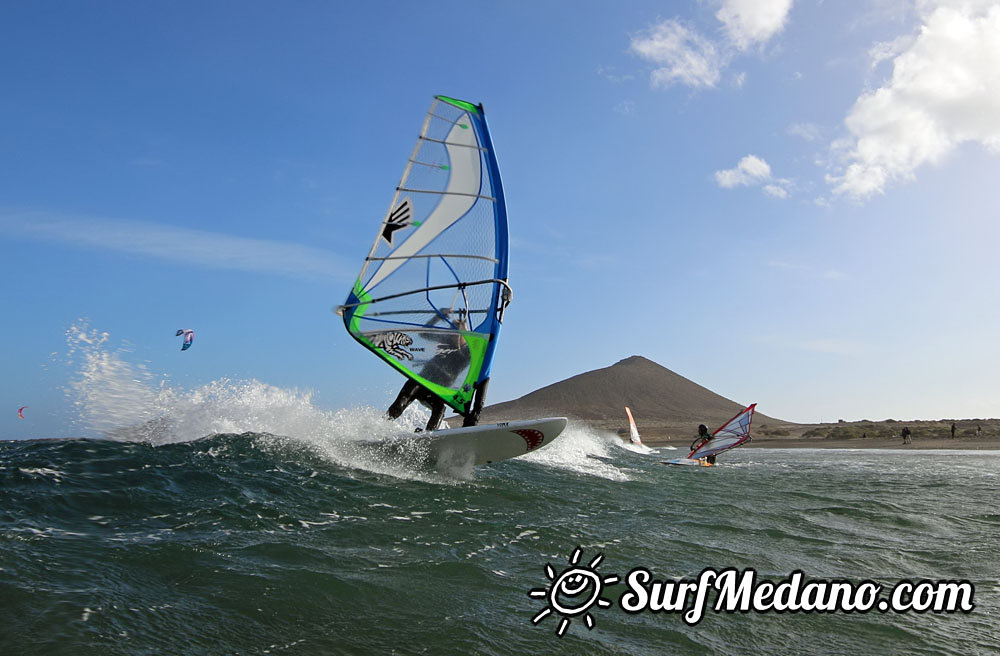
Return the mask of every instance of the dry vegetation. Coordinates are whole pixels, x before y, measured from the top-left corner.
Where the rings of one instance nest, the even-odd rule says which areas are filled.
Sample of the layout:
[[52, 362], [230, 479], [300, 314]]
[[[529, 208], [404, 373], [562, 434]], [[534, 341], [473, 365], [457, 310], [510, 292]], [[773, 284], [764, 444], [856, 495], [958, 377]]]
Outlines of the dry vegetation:
[[[565, 416], [582, 421], [598, 429], [627, 436], [624, 405], [631, 408], [644, 442], [655, 444], [665, 442], [687, 443], [694, 438], [699, 423], [706, 423], [712, 430], [729, 419], [754, 399], [731, 401], [642, 356], [631, 356], [609, 367], [583, 373], [542, 388], [515, 400], [486, 407], [481, 419], [484, 423], [547, 416]], [[785, 421], [757, 412], [753, 422], [753, 434], [756, 445], [789, 446], [889, 446], [901, 442], [900, 432], [904, 426], [910, 427], [914, 444], [946, 440], [942, 445], [1000, 446], [1000, 419], [956, 419], [900, 421], [896, 420], [842, 422], [822, 424], [799, 424]], [[950, 427], [953, 420], [956, 424], [956, 439], [951, 441]], [[982, 426], [982, 437], [976, 437], [977, 426]]]

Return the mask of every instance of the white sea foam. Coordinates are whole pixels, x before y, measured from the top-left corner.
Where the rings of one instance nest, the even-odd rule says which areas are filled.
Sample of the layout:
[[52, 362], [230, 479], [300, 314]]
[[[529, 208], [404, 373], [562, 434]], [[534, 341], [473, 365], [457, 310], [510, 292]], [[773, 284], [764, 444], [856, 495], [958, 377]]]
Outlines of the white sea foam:
[[[472, 463], [456, 463], [445, 471], [431, 472], [423, 463], [427, 455], [424, 440], [412, 439], [415, 428], [425, 425], [429, 412], [418, 404], [412, 404], [396, 422], [385, 421], [382, 409], [364, 406], [330, 411], [313, 405], [312, 391], [281, 388], [256, 380], [218, 379], [191, 389], [171, 384], [167, 376], [152, 372], [146, 365], [133, 362], [127, 347], [113, 348], [110, 333], [92, 329], [81, 319], [67, 331], [68, 354], [78, 371], [67, 389], [78, 410], [78, 421], [87, 429], [112, 440], [146, 442], [155, 445], [193, 441], [210, 435], [253, 433], [290, 438], [338, 464], [380, 474], [437, 482], [473, 479]], [[622, 441], [615, 436], [597, 431], [573, 422], [553, 444], [524, 458], [539, 464], [615, 480], [627, 480], [629, 476], [610, 462]], [[207, 453], [218, 458], [224, 453]]]
[[594, 429], [581, 423], [571, 421], [561, 436], [557, 438], [549, 445], [537, 451], [524, 456], [523, 459], [543, 465], [613, 480], [630, 480], [626, 473], [608, 461], [613, 459], [613, 450], [617, 448], [615, 442], [620, 443], [620, 439], [614, 435]]
[[[84, 429], [111, 440], [147, 442], [156, 445], [191, 441], [217, 434], [257, 433], [292, 439], [338, 464], [382, 474], [440, 482], [471, 479], [472, 465], [456, 467], [442, 474], [429, 472], [422, 464], [426, 455], [420, 440], [406, 439], [414, 436], [414, 429], [425, 424], [429, 414], [422, 406], [413, 403], [395, 422], [386, 422], [382, 410], [366, 406], [330, 411], [314, 406], [312, 391], [277, 387], [257, 380], [235, 380], [221, 378], [191, 389], [171, 384], [167, 376], [153, 373], [146, 365], [133, 362], [128, 347], [113, 348], [110, 333], [90, 328], [84, 319], [67, 329], [68, 358], [77, 371], [66, 389], [78, 411], [77, 421]], [[370, 447], [390, 441], [395, 445], [391, 450]], [[209, 452], [208, 456], [221, 456], [221, 452]]]

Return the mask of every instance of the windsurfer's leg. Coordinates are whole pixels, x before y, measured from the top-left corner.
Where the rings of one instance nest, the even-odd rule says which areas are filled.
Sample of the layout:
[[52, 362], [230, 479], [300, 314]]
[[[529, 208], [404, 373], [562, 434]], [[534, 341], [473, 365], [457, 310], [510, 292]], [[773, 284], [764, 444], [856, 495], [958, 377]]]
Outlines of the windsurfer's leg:
[[386, 413], [387, 418], [393, 420], [398, 418], [402, 413], [412, 402], [420, 389], [419, 385], [413, 381], [408, 379], [401, 389], [395, 400], [389, 408]]
[[483, 380], [477, 388], [472, 408], [466, 416], [463, 422], [463, 427], [476, 426], [478, 423], [479, 417], [483, 407], [486, 391], [489, 382], [488, 378]]
[[443, 418], [445, 410], [445, 406], [443, 401], [435, 400], [431, 407], [431, 416], [427, 424], [426, 429], [428, 431], [433, 431], [437, 429]]

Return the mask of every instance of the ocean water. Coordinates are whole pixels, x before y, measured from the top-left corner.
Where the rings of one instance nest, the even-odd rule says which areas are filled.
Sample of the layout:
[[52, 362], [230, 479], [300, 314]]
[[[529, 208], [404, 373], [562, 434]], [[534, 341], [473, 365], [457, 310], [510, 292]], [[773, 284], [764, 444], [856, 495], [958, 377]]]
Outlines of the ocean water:
[[[124, 359], [93, 341], [75, 387], [85, 428], [115, 439], [0, 441], [0, 654], [627, 654], [996, 654], [1000, 643], [999, 452], [738, 449], [722, 456], [716, 468], [667, 467], [659, 462], [680, 452], [634, 448], [573, 422], [554, 444], [524, 458], [474, 470], [434, 472], [401, 456], [385, 461], [358, 446], [363, 440], [403, 433], [424, 420], [417, 410], [391, 425], [372, 407], [330, 412], [314, 408], [307, 394], [250, 381], [216, 381], [199, 389], [181, 390], [148, 381]], [[973, 584], [975, 608], [968, 612], [707, 613], [693, 626], [679, 612], [625, 612], [620, 604], [627, 585], [603, 581], [641, 567], [660, 580], [692, 579], [707, 568], [753, 568], [760, 577], [779, 582], [798, 569], [809, 579], [873, 580], [889, 589], [900, 580], [958, 580]], [[600, 576], [599, 598], [608, 600], [575, 615], [554, 611], [553, 579], [580, 565]]]

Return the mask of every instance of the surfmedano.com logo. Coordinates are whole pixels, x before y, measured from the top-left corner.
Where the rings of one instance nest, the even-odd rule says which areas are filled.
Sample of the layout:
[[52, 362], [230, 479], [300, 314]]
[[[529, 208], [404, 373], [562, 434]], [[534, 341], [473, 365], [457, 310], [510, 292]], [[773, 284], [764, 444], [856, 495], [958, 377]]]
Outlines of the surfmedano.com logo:
[[[866, 613], [870, 611], [901, 613], [970, 613], [974, 608], [974, 585], [968, 580], [900, 580], [888, 589], [872, 580], [853, 582], [843, 579], [806, 579], [802, 570], [796, 570], [779, 582], [758, 578], [756, 570], [749, 568], [739, 571], [734, 568], [704, 569], [696, 578], [655, 580], [647, 568], [635, 567], [622, 579], [617, 575], [601, 576], [597, 571], [605, 555], [599, 552], [587, 565], [581, 565], [582, 547], [578, 546], [569, 557], [569, 566], [558, 575], [550, 563], [544, 566], [545, 577], [551, 582], [547, 587], [530, 589], [528, 597], [546, 600], [546, 605], [532, 617], [531, 622], [536, 625], [552, 614], [561, 616], [555, 631], [556, 636], [563, 637], [574, 618], [582, 618], [588, 630], [593, 629], [596, 622], [589, 612], [593, 607], [608, 608], [614, 604], [602, 595], [606, 587], [622, 582], [628, 587], [618, 598], [618, 606], [629, 615], [642, 612], [680, 614], [686, 624], [693, 626], [701, 622], [708, 608], [717, 613], [837, 613]], [[714, 604], [709, 600], [710, 593], [714, 593]]]

